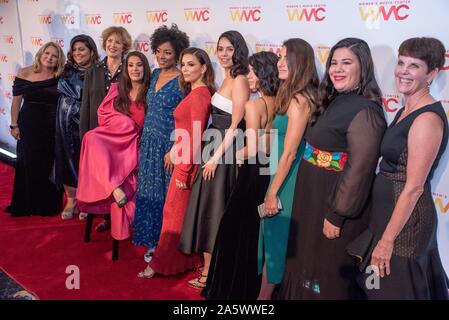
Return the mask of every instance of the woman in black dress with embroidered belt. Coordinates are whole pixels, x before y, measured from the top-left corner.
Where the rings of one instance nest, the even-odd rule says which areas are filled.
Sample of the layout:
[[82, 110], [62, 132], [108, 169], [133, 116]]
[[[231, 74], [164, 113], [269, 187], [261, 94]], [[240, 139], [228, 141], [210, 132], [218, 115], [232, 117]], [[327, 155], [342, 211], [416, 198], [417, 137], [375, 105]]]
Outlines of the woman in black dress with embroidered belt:
[[368, 229], [348, 246], [349, 253], [362, 259], [361, 264], [360, 285], [370, 299], [448, 299], [448, 281], [440, 259], [436, 238], [437, 224], [437, 216], [432, 197], [430, 181], [448, 142], [448, 124], [446, 115], [441, 103], [436, 101], [429, 93], [429, 86], [445, 63], [445, 48], [439, 40], [432, 38], [413, 38], [405, 41], [400, 45], [398, 61], [395, 71], [395, 81], [398, 91], [404, 95], [404, 107], [398, 113], [386, 132], [381, 145], [382, 160], [380, 164], [380, 171], [375, 180], [370, 209], [370, 221]]
[[359, 298], [362, 294], [358, 289], [355, 280], [357, 269], [354, 259], [345, 253], [345, 246], [359, 234], [366, 227], [365, 218], [361, 213], [369, 194], [378, 159], [380, 142], [386, 126], [382, 108], [380, 103], [381, 93], [374, 76], [374, 69], [369, 47], [365, 41], [354, 38], [340, 40], [331, 50], [327, 63], [325, 76], [320, 86], [321, 104], [316, 122], [308, 126], [305, 136], [306, 144], [305, 151], [298, 170], [295, 195], [292, 213], [285, 271], [278, 298], [283, 299], [338, 299]]
[[17, 158], [13, 192], [11, 204], [6, 210], [13, 216], [39, 215], [44, 216], [55, 215], [60, 211], [62, 203], [62, 195], [50, 180], [50, 176], [54, 160], [56, 110], [59, 95], [57, 91], [58, 78], [63, 70], [65, 58], [62, 50], [56, 43], [48, 42], [40, 48], [35, 57], [35, 61], [32, 66], [21, 69], [18, 74], [13, 85], [13, 102], [11, 108], [11, 134], [17, 141]]

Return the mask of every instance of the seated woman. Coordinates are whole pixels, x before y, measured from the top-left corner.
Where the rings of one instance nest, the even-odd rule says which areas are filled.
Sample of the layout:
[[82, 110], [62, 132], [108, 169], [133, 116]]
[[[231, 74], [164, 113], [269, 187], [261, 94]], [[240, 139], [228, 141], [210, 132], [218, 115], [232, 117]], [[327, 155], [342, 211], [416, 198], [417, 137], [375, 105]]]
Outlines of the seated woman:
[[141, 52], [131, 52], [127, 57], [125, 63], [126, 69], [118, 83], [112, 84], [109, 92], [98, 109], [98, 127], [86, 133], [82, 141], [77, 196], [80, 210], [84, 212], [101, 214], [105, 212], [111, 212], [111, 234], [114, 239], [121, 240], [129, 237], [129, 228], [133, 220], [135, 205], [136, 178], [139, 155], [139, 141], [147, 106], [146, 97], [150, 75], [150, 67], [147, 59]]

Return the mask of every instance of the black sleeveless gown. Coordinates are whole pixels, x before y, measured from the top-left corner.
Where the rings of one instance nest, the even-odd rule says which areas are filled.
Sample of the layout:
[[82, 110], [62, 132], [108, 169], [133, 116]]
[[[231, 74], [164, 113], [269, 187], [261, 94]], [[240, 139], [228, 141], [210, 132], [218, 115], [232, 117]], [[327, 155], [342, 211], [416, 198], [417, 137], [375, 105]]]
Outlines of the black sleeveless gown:
[[56, 110], [59, 95], [57, 91], [58, 78], [33, 82], [16, 77], [13, 87], [13, 96], [23, 95], [23, 104], [19, 113], [18, 122], [20, 133], [20, 139], [17, 143], [17, 155], [13, 194], [11, 204], [6, 210], [13, 216], [39, 215], [44, 216], [56, 215], [60, 212], [62, 204], [62, 194], [49, 179], [54, 164]]
[[[446, 147], [448, 139], [448, 124], [444, 109], [439, 101], [416, 110], [397, 123], [397, 121], [404, 109], [400, 110], [386, 132], [381, 145], [381, 154], [383, 158], [380, 164], [380, 171], [375, 180], [369, 209], [370, 215], [370, 221], [368, 229], [347, 246], [347, 251], [352, 255], [361, 258], [359, 285], [365, 292], [369, 299], [448, 299], [448, 281], [440, 259], [437, 243], [436, 233], [437, 229], [437, 216], [432, 197], [430, 181], [442, 155]], [[393, 254], [390, 261], [391, 271], [390, 275], [380, 279], [380, 288], [368, 290], [366, 283], [372, 272], [364, 273], [370, 263], [372, 253], [383, 233], [390, 219], [399, 196], [405, 186], [406, 178], [408, 148], [407, 147], [409, 130], [416, 118], [424, 112], [433, 112], [439, 115], [444, 123], [444, 132], [441, 146], [424, 186], [424, 191], [417, 203], [408, 221], [394, 242]]]

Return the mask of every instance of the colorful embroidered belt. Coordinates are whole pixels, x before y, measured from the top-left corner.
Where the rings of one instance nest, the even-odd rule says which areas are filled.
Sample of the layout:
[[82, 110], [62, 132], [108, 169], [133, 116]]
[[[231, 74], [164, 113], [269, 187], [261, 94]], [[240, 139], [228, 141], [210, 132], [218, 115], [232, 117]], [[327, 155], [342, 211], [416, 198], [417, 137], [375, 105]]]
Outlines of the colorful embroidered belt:
[[338, 172], [343, 170], [345, 165], [347, 161], [348, 154], [344, 152], [329, 152], [320, 150], [314, 147], [306, 142], [305, 150], [303, 155], [303, 159], [311, 164], [320, 168], [323, 168], [327, 170], [332, 170]]

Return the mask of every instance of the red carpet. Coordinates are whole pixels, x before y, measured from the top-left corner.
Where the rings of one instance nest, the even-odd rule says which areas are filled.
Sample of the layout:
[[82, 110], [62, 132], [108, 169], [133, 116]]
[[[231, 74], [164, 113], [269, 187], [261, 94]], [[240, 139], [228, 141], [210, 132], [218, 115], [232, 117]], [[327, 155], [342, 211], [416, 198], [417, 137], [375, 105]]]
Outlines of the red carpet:
[[[23, 287], [34, 293], [42, 300], [65, 299], [169, 299], [174, 300], [183, 299], [187, 300], [200, 299], [199, 290], [188, 287], [187, 281], [197, 275], [193, 272], [173, 277], [167, 277], [157, 276], [151, 279], [137, 279], [137, 273], [145, 268], [141, 250], [137, 250], [132, 244], [130, 240], [120, 241], [119, 261], [111, 262], [112, 246], [112, 241], [109, 234], [98, 234], [93, 229], [90, 243], [83, 243], [83, 238], [85, 223], [75, 219], [64, 221], [58, 216], [50, 217], [29, 217], [11, 218], [9, 214], [4, 211], [10, 201], [13, 185], [14, 169], [0, 162], [0, 266]], [[70, 274], [66, 274], [66, 268], [71, 265], [78, 266], [80, 273], [80, 289], [67, 289], [65, 283]], [[94, 219], [94, 226], [101, 220]]]

